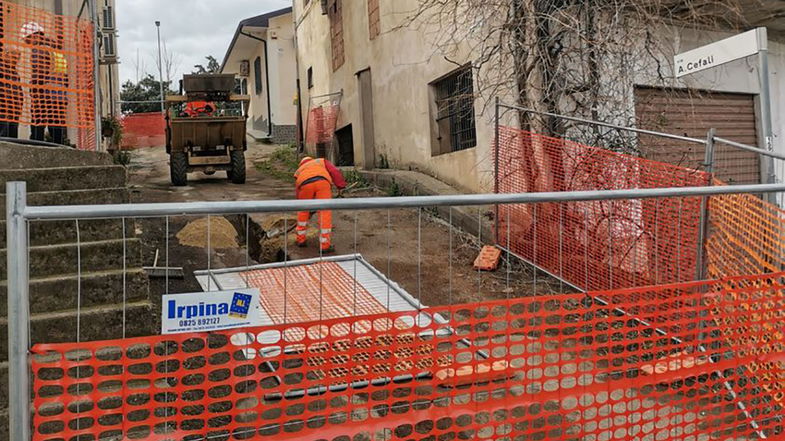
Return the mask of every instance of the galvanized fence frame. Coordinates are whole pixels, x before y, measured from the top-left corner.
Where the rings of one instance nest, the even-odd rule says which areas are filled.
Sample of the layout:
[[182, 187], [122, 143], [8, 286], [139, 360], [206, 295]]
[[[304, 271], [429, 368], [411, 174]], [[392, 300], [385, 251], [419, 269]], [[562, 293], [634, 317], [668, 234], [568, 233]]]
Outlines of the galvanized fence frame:
[[[785, 154], [781, 154], [767, 148], [762, 148], [738, 142], [717, 136], [718, 128], [710, 128], [705, 139], [701, 139], [668, 133], [649, 130], [609, 123], [596, 120], [541, 111], [516, 105], [505, 104], [497, 96], [495, 100], [494, 125], [494, 193], [500, 193], [500, 134], [501, 122], [504, 112], [509, 111], [518, 112], [523, 118], [538, 115], [573, 122], [584, 125], [603, 127], [621, 132], [628, 132], [640, 135], [645, 135], [702, 145], [706, 148], [702, 165], [709, 176], [707, 186], [713, 185], [715, 164], [716, 144], [724, 144], [742, 150], [758, 154], [763, 163], [763, 158], [774, 159], [785, 161]], [[701, 199], [696, 270], [696, 280], [704, 280], [706, 271], [705, 264], [705, 242], [708, 235], [709, 221], [709, 210], [708, 195]], [[495, 207], [496, 239], [499, 244], [499, 222], [501, 218], [498, 203]], [[767, 201], [777, 206], [776, 194], [772, 192], [766, 194]], [[762, 183], [770, 183], [775, 181], [766, 176], [761, 176]]]
[[63, 206], [28, 206], [26, 184], [22, 182], [9, 182], [6, 187], [7, 203], [8, 326], [9, 332], [9, 427], [12, 440], [31, 440], [30, 387], [29, 365], [30, 361], [29, 262], [29, 221], [80, 219], [121, 219], [170, 216], [281, 213], [300, 211], [382, 209], [423, 208], [443, 206], [477, 206], [558, 202], [579, 202], [677, 197], [704, 197], [748, 193], [785, 193], [785, 184], [772, 184], [714, 187], [696, 187], [517, 194], [495, 194], [320, 200], [301, 201], [295, 200], [134, 204]]
[[[705, 157], [703, 165], [708, 173], [712, 173], [715, 162], [715, 148], [717, 144], [724, 144], [737, 149], [758, 154], [762, 163], [767, 159], [773, 161], [774, 159], [785, 161], [785, 154], [778, 153], [768, 148], [763, 148], [734, 141], [717, 135], [719, 128], [709, 128], [706, 139], [702, 139], [614, 124], [596, 120], [541, 111], [517, 105], [505, 104], [496, 96], [495, 104], [494, 127], [494, 144], [499, 146], [501, 121], [503, 111], [510, 111], [519, 112], [523, 118], [533, 114], [573, 122], [584, 125], [603, 127], [614, 130], [675, 140], [693, 144], [699, 144], [705, 146]], [[494, 178], [495, 192], [498, 192], [498, 182], [499, 156], [497, 147], [494, 157]], [[762, 183], [774, 183], [775, 178], [773, 170], [769, 170], [770, 176], [761, 176]], [[769, 203], [777, 204], [776, 198], [772, 192], [767, 195]]]

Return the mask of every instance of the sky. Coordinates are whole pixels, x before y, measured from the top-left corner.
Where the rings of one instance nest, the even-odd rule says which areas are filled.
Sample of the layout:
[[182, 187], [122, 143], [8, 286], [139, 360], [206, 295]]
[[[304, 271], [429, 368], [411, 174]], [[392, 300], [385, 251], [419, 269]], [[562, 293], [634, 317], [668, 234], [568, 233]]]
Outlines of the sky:
[[[292, 5], [292, 0], [117, 0], [118, 45], [120, 60], [120, 79], [122, 84], [127, 80], [136, 81], [138, 64], [141, 71], [157, 75], [157, 38], [155, 20], [161, 20], [161, 39], [165, 41], [170, 52], [180, 59], [180, 67], [172, 79], [178, 79], [185, 73], [191, 73], [195, 64], [205, 64], [204, 56], [213, 55], [221, 62], [231, 41], [238, 24], [241, 20]], [[137, 63], [137, 50], [141, 61]]]

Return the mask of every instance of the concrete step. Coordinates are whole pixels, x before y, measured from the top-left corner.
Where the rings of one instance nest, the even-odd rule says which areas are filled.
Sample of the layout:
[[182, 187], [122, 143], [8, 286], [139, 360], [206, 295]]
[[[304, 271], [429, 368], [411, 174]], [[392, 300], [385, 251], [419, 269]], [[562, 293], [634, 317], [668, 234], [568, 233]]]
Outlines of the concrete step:
[[[125, 285], [125, 297], [127, 302], [134, 302], [149, 299], [149, 283], [145, 272], [140, 268], [131, 268], [125, 274], [125, 283], [123, 270], [116, 270], [88, 273], [82, 275], [81, 284], [81, 293], [79, 289], [79, 279], [75, 276], [59, 276], [30, 280], [30, 309], [32, 314], [76, 309], [78, 296], [81, 296], [81, 303], [83, 307], [91, 307], [110, 304], [121, 304], [123, 300], [123, 286]], [[0, 317], [7, 317], [7, 282], [0, 282]]]
[[[51, 206], [74, 205], [101, 204], [128, 204], [130, 200], [128, 189], [124, 187], [118, 187], [116, 188], [77, 190], [59, 191], [28, 193], [27, 204], [31, 206]], [[6, 195], [0, 195], [0, 206], [5, 207]]]
[[[30, 278], [35, 279], [56, 276], [74, 276], [80, 271], [84, 274], [100, 271], [119, 270], [123, 268], [124, 259], [123, 250], [123, 240], [108, 240], [104, 241], [82, 242], [78, 248], [76, 243], [30, 247], [29, 258]], [[125, 268], [142, 268], [141, 245], [139, 239], [130, 239], [126, 241]], [[0, 254], [0, 280], [7, 280], [6, 249], [1, 249]], [[80, 264], [78, 265], [78, 257], [80, 257]]]
[[110, 154], [76, 150], [72, 148], [60, 148], [28, 146], [0, 141], [0, 162], [4, 169], [31, 169], [55, 165], [63, 167], [113, 165], [113, 160]]
[[[29, 233], [31, 246], [46, 245], [56, 245], [68, 243], [75, 243], [77, 239], [76, 221], [70, 220], [68, 221], [30, 221], [29, 226]], [[79, 240], [84, 242], [123, 238], [123, 224], [121, 219], [102, 219], [98, 220], [80, 220], [79, 225]], [[0, 248], [6, 248], [6, 220], [0, 220]], [[127, 218], [126, 223], [125, 238], [132, 238], [135, 234], [135, 222]]]
[[0, 169], [0, 194], [5, 193], [6, 183], [13, 181], [23, 181], [27, 183], [27, 192], [42, 192], [80, 190], [91, 190], [105, 188], [114, 188], [125, 187], [127, 180], [127, 173], [124, 166], [107, 166], [65, 167], [28, 169], [23, 170], [17, 169]]
[[[100, 340], [110, 340], [122, 338], [123, 334], [123, 304], [116, 304], [82, 309], [78, 321], [76, 311], [36, 314], [31, 315], [31, 344], [49, 344], [77, 342], [77, 321], [82, 342], [89, 340], [84, 336], [100, 336]], [[125, 334], [126, 338], [148, 336], [156, 333], [158, 320], [152, 304], [147, 301], [126, 304], [125, 313]], [[7, 318], [0, 318], [0, 361], [8, 361]], [[5, 407], [7, 402], [0, 400], [0, 408]]]

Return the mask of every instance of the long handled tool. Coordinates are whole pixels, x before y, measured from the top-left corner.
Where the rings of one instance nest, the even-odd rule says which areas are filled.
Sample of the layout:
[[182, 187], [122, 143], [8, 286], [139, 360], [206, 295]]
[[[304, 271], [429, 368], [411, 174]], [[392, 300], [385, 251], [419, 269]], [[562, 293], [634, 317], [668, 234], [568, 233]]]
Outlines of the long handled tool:
[[183, 267], [159, 267], [157, 266], [159, 258], [159, 250], [157, 249], [155, 254], [153, 266], [151, 267], [143, 267], [144, 271], [147, 273], [150, 278], [165, 278], [184, 279], [184, 271]]

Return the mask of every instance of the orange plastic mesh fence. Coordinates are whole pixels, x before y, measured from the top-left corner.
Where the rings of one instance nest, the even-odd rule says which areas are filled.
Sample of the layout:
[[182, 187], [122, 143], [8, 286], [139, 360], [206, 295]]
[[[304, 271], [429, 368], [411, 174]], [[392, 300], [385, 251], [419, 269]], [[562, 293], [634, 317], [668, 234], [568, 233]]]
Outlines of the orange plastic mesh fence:
[[123, 128], [123, 136], [122, 147], [126, 149], [131, 149], [149, 147], [160, 147], [165, 146], [166, 140], [165, 129], [166, 131], [166, 123], [162, 112], [152, 112], [150, 113], [141, 113], [124, 115], [121, 120]]
[[[710, 217], [709, 234], [706, 245], [707, 267], [707, 275], [713, 279], [724, 275], [745, 274], [758, 274], [783, 270], [785, 261], [785, 224], [785, 212], [777, 207], [756, 196], [748, 195], [724, 195], [710, 198]], [[754, 371], [761, 380], [770, 384], [766, 390], [781, 403], [785, 397], [785, 371], [776, 368], [779, 366], [761, 359], [750, 363], [749, 369]], [[763, 325], [758, 337], [739, 336], [740, 341], [751, 346], [782, 334], [782, 326]], [[744, 314], [757, 314], [745, 306], [740, 312]], [[720, 181], [715, 181], [715, 185], [723, 185]], [[723, 332], [731, 332], [732, 328]]]
[[759, 197], [748, 195], [727, 195], [711, 197], [709, 202], [710, 214], [710, 228], [706, 248], [708, 277], [715, 278], [727, 275], [756, 274], [783, 270], [785, 262], [785, 211]]
[[87, 19], [55, 14], [51, 12], [6, 1], [0, 1], [0, 95], [0, 121], [40, 127], [48, 127], [51, 135], [54, 128], [76, 128], [76, 139], [70, 140], [82, 149], [95, 149], [94, 81], [93, 24]]
[[284, 268], [245, 272], [240, 274], [250, 287], [259, 288], [262, 293], [277, 293], [277, 295], [262, 296], [261, 301], [263, 308], [274, 323], [279, 324], [297, 322], [309, 322], [321, 319], [330, 319], [352, 315], [367, 315], [387, 312], [386, 308], [335, 262], [326, 262], [318, 265], [306, 265]]
[[306, 130], [306, 143], [309, 145], [332, 142], [333, 137], [336, 127], [339, 109], [339, 106], [335, 104], [327, 104], [312, 108], [309, 112]]
[[[600, 290], [689, 281], [695, 278], [700, 199], [695, 197], [565, 203], [500, 206], [497, 233], [498, 244], [577, 287], [587, 290]], [[697, 186], [707, 186], [709, 177], [706, 173], [635, 157], [560, 139], [547, 137], [507, 127], [501, 127], [498, 151], [497, 192], [502, 193], [628, 189]]]
[[785, 358], [785, 273], [584, 294], [553, 295], [367, 316], [210, 334], [167, 336], [89, 343], [35, 346], [33, 360], [35, 400], [34, 439], [38, 441], [92, 439], [185, 440], [369, 440], [373, 439], [598, 440], [630, 439], [685, 440], [783, 438], [783, 395], [769, 393], [782, 381]]

